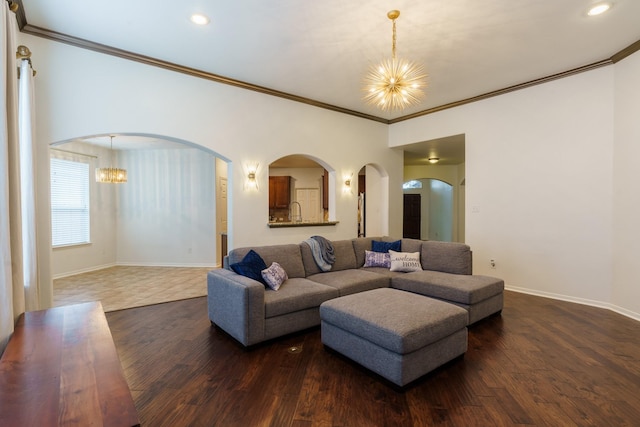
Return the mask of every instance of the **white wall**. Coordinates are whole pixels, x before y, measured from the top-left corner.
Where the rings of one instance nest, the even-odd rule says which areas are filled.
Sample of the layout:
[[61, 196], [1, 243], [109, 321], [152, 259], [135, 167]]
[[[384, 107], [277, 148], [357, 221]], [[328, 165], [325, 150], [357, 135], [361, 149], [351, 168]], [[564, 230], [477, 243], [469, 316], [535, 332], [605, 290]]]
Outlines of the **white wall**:
[[292, 189], [299, 188], [321, 188], [324, 169], [321, 167], [316, 168], [270, 168], [270, 176], [290, 176], [293, 178], [292, 185]]
[[118, 186], [117, 235], [117, 265], [196, 266], [216, 266], [216, 258], [215, 157], [211, 154], [195, 148], [173, 149], [153, 149], [121, 151], [118, 160], [118, 166], [127, 170], [129, 182]]
[[[610, 66], [538, 86], [392, 125], [390, 129], [390, 146], [397, 146], [462, 133], [466, 134], [466, 240], [474, 252], [474, 273], [501, 276], [509, 288], [597, 304], [606, 304], [610, 301], [612, 281], [613, 161], [613, 96], [614, 68]], [[489, 259], [496, 259], [497, 269], [489, 269]]]
[[[384, 219], [387, 232], [398, 236], [401, 232], [401, 189], [403, 153], [387, 149], [387, 125], [205, 80], [97, 53], [23, 34], [20, 41], [29, 46], [37, 60], [37, 140], [40, 150], [50, 143], [80, 136], [110, 133], [137, 133], [169, 137], [203, 146], [229, 161], [229, 244], [230, 248], [249, 245], [299, 242], [314, 234], [320, 234], [332, 239], [350, 238], [356, 235], [357, 194], [345, 195], [336, 189], [335, 218], [339, 222], [338, 226], [273, 229], [267, 228], [268, 194], [268, 165], [273, 161], [289, 154], [301, 154], [325, 160], [338, 175], [356, 174], [363, 164], [376, 164], [389, 176], [385, 178], [390, 193], [385, 196], [395, 203], [388, 203], [380, 215]], [[260, 164], [257, 175], [260, 191], [244, 191], [243, 186], [247, 164]], [[333, 185], [341, 185], [339, 180], [333, 180]]]
[[617, 307], [621, 307], [633, 313], [640, 313], [640, 238], [640, 192], [638, 188], [640, 184], [640, 168], [638, 164], [640, 156], [640, 53], [636, 53], [615, 65], [615, 121], [614, 170], [613, 182], [614, 186], [614, 247], [613, 284], [611, 302]]

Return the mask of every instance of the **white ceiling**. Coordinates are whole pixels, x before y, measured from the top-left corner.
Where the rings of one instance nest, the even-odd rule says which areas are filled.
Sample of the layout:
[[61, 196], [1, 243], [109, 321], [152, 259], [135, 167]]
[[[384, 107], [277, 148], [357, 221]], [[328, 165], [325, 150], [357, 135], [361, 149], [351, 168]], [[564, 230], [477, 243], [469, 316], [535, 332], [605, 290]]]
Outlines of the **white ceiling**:
[[[89, 1], [85, 0], [22, 0], [28, 31], [35, 27], [143, 55], [388, 120], [395, 119], [607, 60], [640, 39], [640, 0], [614, 0], [614, 6], [607, 14], [588, 18], [586, 11], [592, 0], [395, 0], [332, 0], [312, 1], [290, 0], [224, 0], [220, 1], [184, 0]], [[385, 16], [390, 9], [400, 9], [401, 15], [397, 21], [397, 55], [424, 64], [429, 74], [429, 84], [424, 101], [414, 108], [388, 113], [367, 105], [362, 100], [361, 81], [369, 67], [391, 54], [391, 21]], [[197, 27], [188, 18], [195, 12], [205, 13], [212, 20], [207, 26]]]

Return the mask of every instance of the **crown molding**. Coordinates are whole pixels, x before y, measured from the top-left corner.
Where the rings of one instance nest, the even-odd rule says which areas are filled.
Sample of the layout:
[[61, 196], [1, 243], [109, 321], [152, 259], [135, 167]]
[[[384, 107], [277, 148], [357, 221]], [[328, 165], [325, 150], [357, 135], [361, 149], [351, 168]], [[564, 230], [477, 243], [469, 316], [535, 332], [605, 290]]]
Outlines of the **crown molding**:
[[383, 123], [388, 124], [388, 120], [383, 118], [336, 106], [311, 99], [233, 79], [151, 57], [93, 42], [61, 33], [26, 24], [23, 28], [22, 32], [78, 47], [125, 59], [204, 79], [245, 89], [298, 102], [333, 111]]
[[435, 107], [393, 119], [387, 119], [288, 93], [226, 77], [142, 55], [42, 28], [28, 24], [21, 0], [13, 0], [20, 6], [16, 16], [20, 30], [25, 33], [105, 54], [208, 80], [285, 99], [385, 124], [393, 124], [501, 95], [577, 74], [617, 63], [636, 52], [640, 50], [640, 40], [628, 46], [607, 59], [559, 73], [522, 83], [476, 96]]
[[515, 91], [546, 83], [555, 80], [570, 76], [602, 67], [613, 64], [612, 59], [608, 59], [559, 73], [501, 89], [493, 91], [473, 97], [439, 106], [412, 114], [389, 120], [389, 124], [392, 124], [456, 107], [467, 104], [483, 100]]
[[622, 60], [636, 52], [640, 50], [640, 40], [639, 40], [618, 52], [611, 57], [611, 62], [616, 63]]

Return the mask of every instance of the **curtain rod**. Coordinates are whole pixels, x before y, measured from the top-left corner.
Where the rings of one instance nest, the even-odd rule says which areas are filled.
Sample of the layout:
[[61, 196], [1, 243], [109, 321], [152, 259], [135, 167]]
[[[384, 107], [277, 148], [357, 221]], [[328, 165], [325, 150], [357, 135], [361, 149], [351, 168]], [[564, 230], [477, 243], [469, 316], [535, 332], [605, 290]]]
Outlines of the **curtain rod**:
[[53, 147], [50, 147], [50, 150], [53, 150], [71, 154], [79, 155], [88, 157], [93, 158], [98, 158], [98, 156], [88, 154], [77, 152], [66, 150], [61, 149]]

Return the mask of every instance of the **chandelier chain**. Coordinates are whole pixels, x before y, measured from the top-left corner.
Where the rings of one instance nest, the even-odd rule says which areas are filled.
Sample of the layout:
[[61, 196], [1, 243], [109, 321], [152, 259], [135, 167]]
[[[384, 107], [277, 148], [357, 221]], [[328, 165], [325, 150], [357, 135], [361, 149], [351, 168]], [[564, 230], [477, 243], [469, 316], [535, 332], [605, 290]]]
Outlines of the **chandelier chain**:
[[393, 22], [392, 49], [392, 59], [395, 60], [396, 60], [396, 39], [397, 41], [396, 32], [396, 19], [393, 19], [392, 22]]

